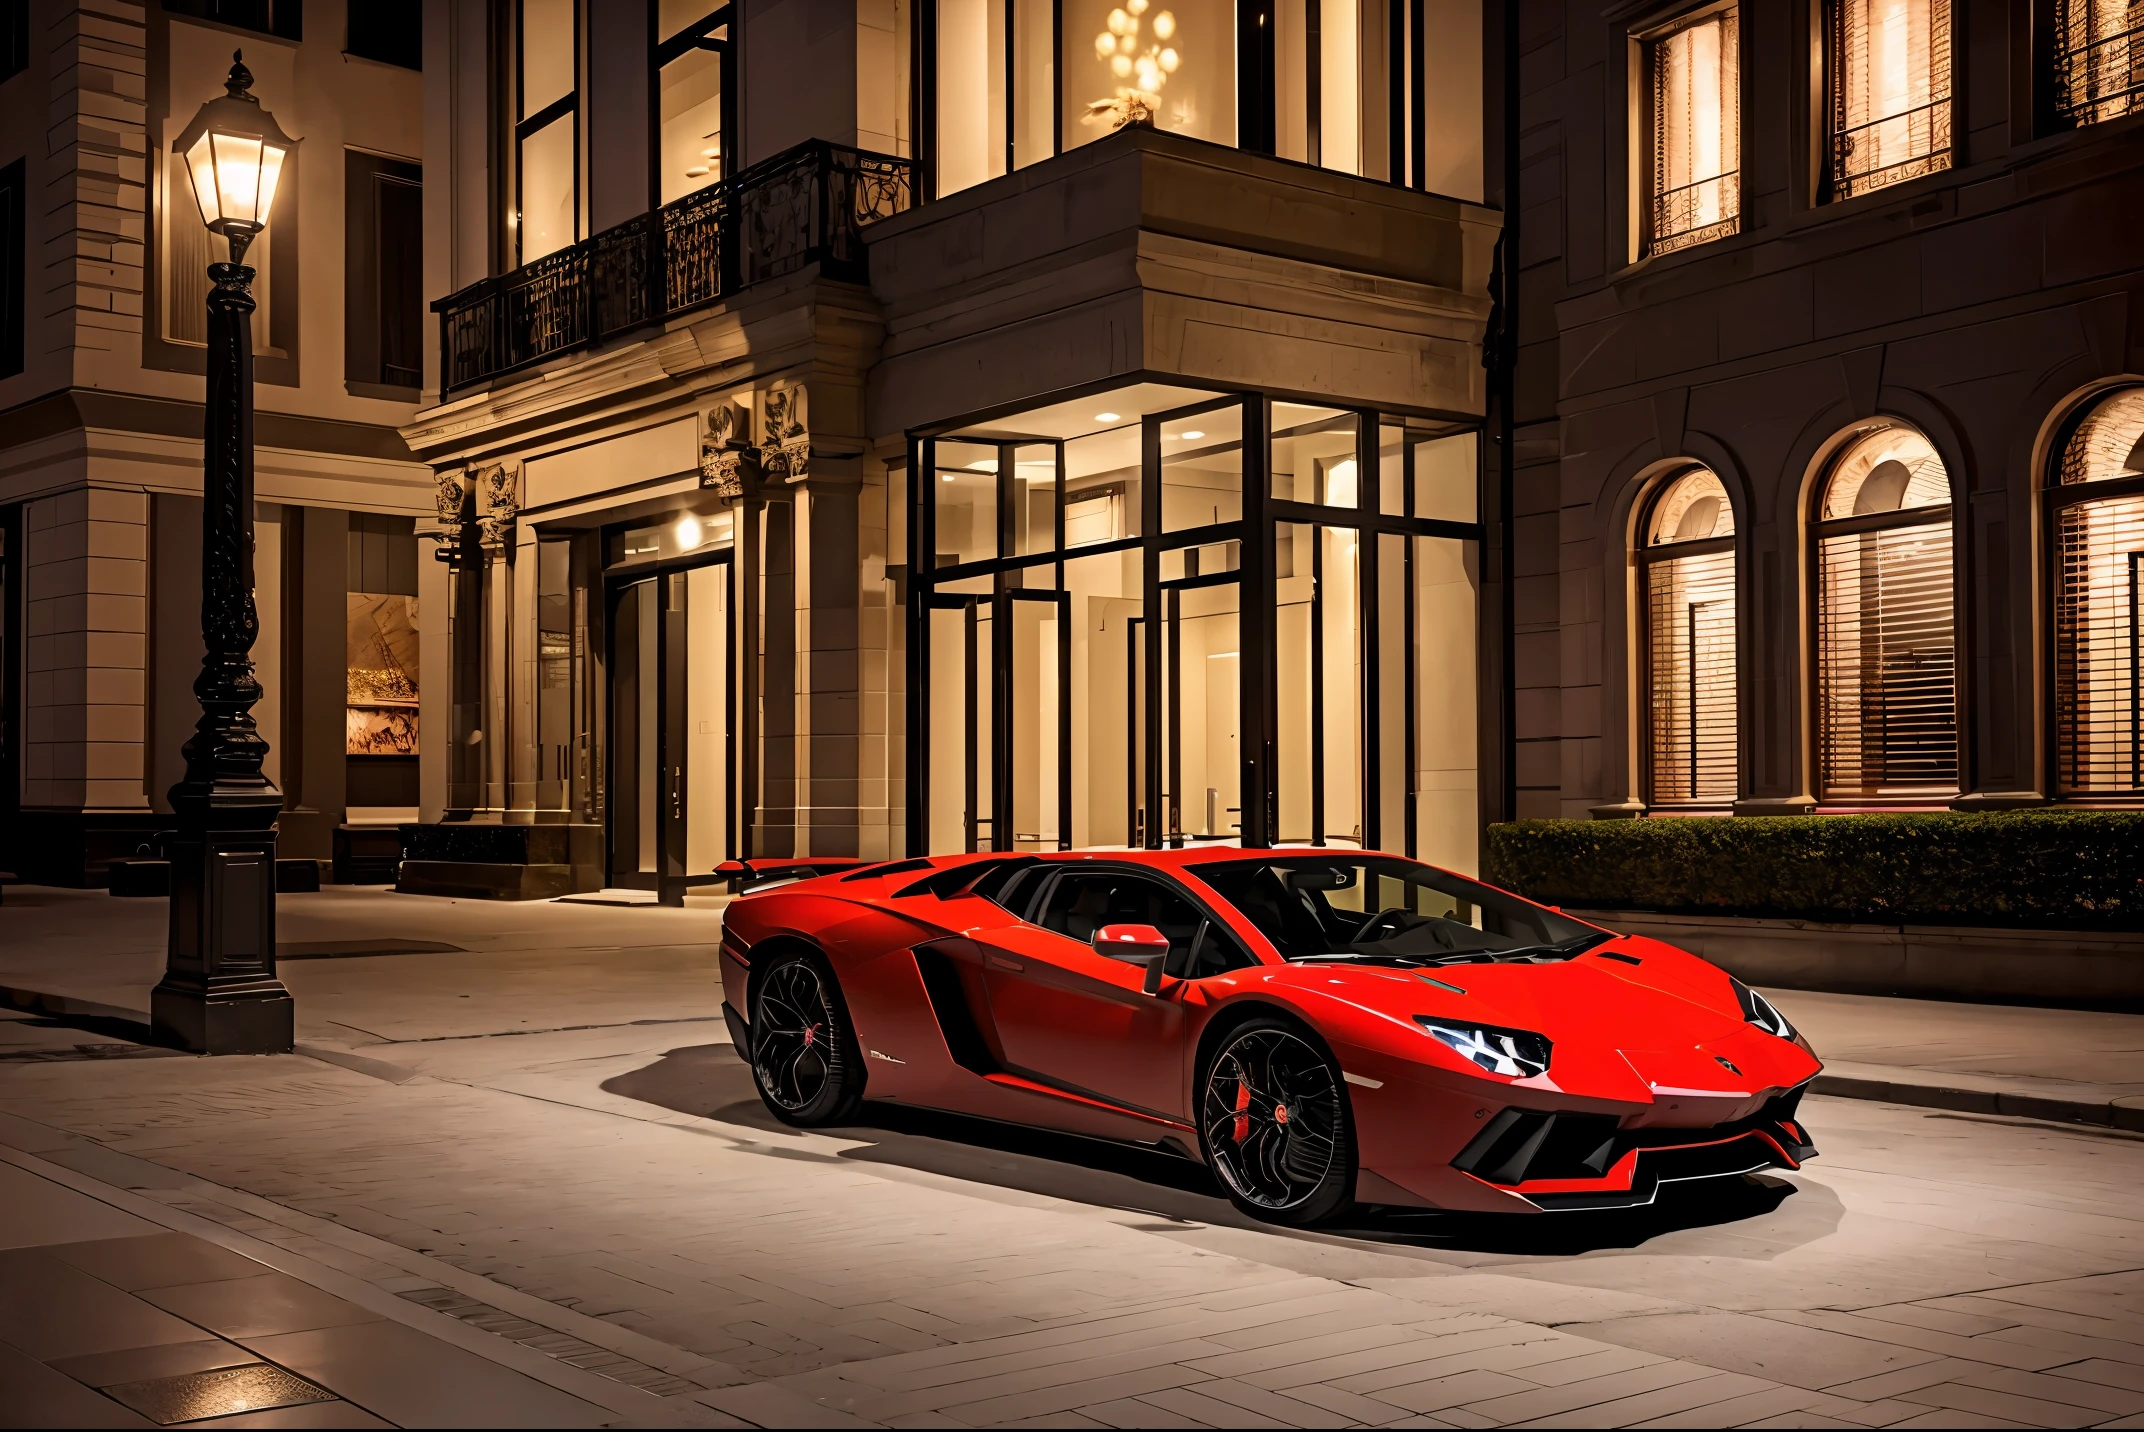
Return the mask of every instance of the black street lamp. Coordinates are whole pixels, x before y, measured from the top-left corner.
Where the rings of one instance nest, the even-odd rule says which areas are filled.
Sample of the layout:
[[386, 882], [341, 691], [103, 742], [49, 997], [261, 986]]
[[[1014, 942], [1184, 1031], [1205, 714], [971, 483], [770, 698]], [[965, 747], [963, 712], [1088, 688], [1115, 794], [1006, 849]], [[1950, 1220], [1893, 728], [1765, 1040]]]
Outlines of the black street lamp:
[[168, 845], [171, 896], [167, 972], [152, 994], [152, 1025], [166, 1041], [203, 1054], [288, 1052], [293, 1044], [293, 1001], [275, 974], [275, 824], [283, 796], [261, 770], [267, 746], [249, 712], [262, 695], [249, 654], [260, 629], [254, 601], [252, 270], [240, 262], [250, 241], [264, 228], [293, 142], [247, 90], [253, 79], [236, 52], [225, 95], [204, 105], [178, 140], [205, 224], [229, 242], [229, 262], [210, 264], [201, 581], [204, 660], [194, 690], [203, 713], [184, 749], [185, 775], [169, 792], [179, 829]]

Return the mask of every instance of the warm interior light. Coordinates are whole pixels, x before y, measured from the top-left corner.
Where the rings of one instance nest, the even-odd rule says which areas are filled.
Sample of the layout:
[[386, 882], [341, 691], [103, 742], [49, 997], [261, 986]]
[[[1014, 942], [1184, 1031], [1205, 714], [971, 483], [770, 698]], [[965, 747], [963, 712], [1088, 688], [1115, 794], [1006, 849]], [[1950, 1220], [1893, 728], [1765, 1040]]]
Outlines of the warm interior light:
[[678, 549], [687, 551], [697, 548], [701, 543], [704, 535], [702, 525], [696, 516], [689, 514], [678, 520], [673, 531]]
[[1117, 413], [1104, 411], [1094, 415], [1096, 421], [1103, 422], [1114, 422], [1119, 420], [1121, 416]]
[[1206, 434], [1201, 430], [1186, 430], [1181, 435], [1182, 440], [1197, 440], [1203, 438]]

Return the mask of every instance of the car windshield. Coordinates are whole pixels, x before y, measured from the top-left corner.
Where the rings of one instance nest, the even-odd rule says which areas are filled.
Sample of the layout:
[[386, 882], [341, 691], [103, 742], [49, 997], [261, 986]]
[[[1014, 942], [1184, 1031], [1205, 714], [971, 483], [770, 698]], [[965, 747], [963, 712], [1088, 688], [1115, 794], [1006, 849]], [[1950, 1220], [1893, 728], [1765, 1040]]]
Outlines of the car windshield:
[[1326, 852], [1291, 853], [1195, 865], [1190, 872], [1222, 896], [1267, 937], [1285, 959], [1423, 966], [1477, 963], [1536, 963], [1566, 960], [1611, 937], [1607, 932], [1466, 878], [1405, 859]]

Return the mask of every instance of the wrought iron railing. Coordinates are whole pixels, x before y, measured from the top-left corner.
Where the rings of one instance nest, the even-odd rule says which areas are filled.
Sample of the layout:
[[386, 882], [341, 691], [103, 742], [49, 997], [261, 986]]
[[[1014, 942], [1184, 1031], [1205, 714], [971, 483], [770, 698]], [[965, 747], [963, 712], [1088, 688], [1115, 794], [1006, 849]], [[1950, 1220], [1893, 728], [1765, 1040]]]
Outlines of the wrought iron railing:
[[1729, 172], [1654, 195], [1650, 205], [1647, 254], [1666, 253], [1739, 232], [1739, 172]]
[[[2089, 124], [2144, 110], [2144, 23], [2097, 39], [2084, 38], [2081, 13], [2072, 17], [2072, 30], [2058, 64], [2061, 83], [2058, 104], [2065, 118], [2076, 124]], [[2073, 9], [2080, 12], [2089, 9], [2089, 0], [2082, 0]]]
[[1933, 102], [1838, 131], [1833, 137], [1833, 186], [1841, 199], [1952, 167], [1951, 100], [1946, 96]]
[[866, 275], [862, 228], [909, 207], [913, 200], [911, 161], [812, 140], [701, 190], [512, 271], [470, 286], [433, 304], [440, 321], [442, 390], [452, 392], [708, 304], [742, 288], [817, 263], [829, 277], [861, 282]]

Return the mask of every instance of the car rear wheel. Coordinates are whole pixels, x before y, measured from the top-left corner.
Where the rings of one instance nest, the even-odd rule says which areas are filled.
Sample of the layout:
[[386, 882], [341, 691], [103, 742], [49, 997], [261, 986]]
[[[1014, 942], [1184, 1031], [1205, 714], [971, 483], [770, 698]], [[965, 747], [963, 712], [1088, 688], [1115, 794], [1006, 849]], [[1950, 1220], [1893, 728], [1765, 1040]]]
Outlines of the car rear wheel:
[[799, 950], [777, 954], [755, 983], [751, 1000], [750, 1061], [757, 1090], [770, 1112], [784, 1123], [803, 1127], [845, 1123], [854, 1116], [863, 1096], [864, 1072], [843, 999], [831, 967], [818, 953]]
[[1351, 1207], [1356, 1169], [1349, 1105], [1339, 1066], [1304, 1027], [1283, 1019], [1259, 1016], [1228, 1032], [1200, 1072], [1200, 1135], [1207, 1160], [1237, 1208], [1263, 1221], [1302, 1226], [1331, 1219]]

